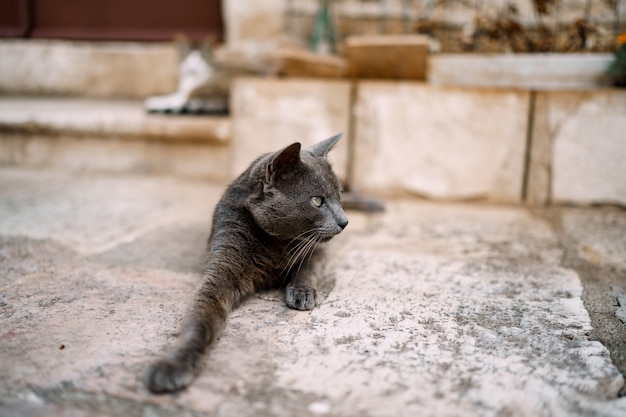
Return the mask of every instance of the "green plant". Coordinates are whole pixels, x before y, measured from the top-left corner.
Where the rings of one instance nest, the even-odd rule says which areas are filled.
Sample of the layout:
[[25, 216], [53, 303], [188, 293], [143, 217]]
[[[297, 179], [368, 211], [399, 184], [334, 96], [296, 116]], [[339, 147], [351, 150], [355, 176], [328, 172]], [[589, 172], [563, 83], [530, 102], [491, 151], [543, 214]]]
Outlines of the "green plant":
[[[620, 42], [618, 47], [615, 53], [615, 58], [609, 67], [608, 72], [613, 84], [620, 87], [626, 87], [626, 42]], [[619, 40], [623, 40], [621, 38], [625, 37], [626, 35], [621, 35]]]

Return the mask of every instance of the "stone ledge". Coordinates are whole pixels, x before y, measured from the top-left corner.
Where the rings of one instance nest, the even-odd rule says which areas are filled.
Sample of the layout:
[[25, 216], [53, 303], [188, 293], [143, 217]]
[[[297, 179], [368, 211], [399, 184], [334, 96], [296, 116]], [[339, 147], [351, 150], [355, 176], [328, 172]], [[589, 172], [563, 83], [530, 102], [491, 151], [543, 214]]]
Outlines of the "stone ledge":
[[139, 101], [53, 98], [1, 97], [0, 102], [0, 133], [24, 133], [28, 134], [103, 137], [122, 139], [150, 139], [168, 142], [192, 142], [224, 144], [229, 143], [231, 132], [230, 117], [218, 116], [180, 116], [147, 114]]
[[443, 54], [430, 56], [429, 60], [428, 81], [435, 85], [519, 89], [556, 90], [581, 89], [593, 89], [607, 84], [606, 73], [608, 67], [615, 57], [611, 54], [460, 54]]
[[176, 45], [170, 42], [158, 43], [114, 42], [84, 42], [53, 40], [5, 40], [0, 40], [0, 92], [4, 94], [43, 94], [69, 96], [145, 98], [150, 95], [170, 93], [176, 89], [179, 59]]

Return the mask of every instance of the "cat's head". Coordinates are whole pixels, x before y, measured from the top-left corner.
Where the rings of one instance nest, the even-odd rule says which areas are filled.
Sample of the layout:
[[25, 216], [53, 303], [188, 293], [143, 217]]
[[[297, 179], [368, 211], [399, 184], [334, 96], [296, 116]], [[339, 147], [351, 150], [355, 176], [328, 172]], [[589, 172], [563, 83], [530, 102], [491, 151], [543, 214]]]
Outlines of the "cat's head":
[[326, 241], [342, 231], [348, 225], [348, 220], [341, 206], [340, 195], [341, 185], [327, 160], [327, 155], [343, 134], [339, 134], [310, 147], [301, 149], [301, 143], [295, 143], [260, 160], [262, 171], [259, 176], [262, 183], [262, 192], [250, 205], [250, 209], [258, 225], [272, 236], [283, 239], [296, 239]]

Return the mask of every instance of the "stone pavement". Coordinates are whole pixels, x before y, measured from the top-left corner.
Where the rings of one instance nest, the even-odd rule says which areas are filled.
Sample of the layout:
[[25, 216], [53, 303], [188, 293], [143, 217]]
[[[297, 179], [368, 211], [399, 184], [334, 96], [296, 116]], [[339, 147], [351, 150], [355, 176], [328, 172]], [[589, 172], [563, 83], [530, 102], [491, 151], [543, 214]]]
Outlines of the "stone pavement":
[[122, 175], [73, 175], [56, 172], [1, 168], [0, 179], [0, 416], [300, 416], [626, 416], [626, 397], [619, 397], [626, 370], [626, 328], [616, 315], [626, 315], [626, 212], [610, 207], [589, 209], [557, 208], [532, 212], [520, 207], [392, 201], [383, 215], [348, 212], [351, 223], [344, 233], [330, 243], [322, 273], [321, 303], [311, 313], [287, 309], [279, 290], [255, 295], [233, 312], [220, 339], [207, 356], [202, 374], [188, 390], [175, 395], [151, 396], [139, 381], [146, 364], [173, 342], [185, 305], [197, 284], [212, 210], [223, 188], [219, 186], [171, 178]]

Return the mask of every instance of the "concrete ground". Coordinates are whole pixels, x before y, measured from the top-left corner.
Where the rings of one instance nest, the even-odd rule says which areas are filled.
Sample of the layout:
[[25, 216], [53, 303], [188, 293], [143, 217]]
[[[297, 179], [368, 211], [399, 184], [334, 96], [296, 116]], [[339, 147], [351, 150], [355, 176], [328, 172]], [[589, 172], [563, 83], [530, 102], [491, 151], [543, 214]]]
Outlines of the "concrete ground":
[[234, 311], [222, 336], [206, 358], [202, 374], [188, 390], [175, 395], [154, 396], [139, 381], [147, 363], [172, 344], [185, 306], [197, 284], [212, 210], [223, 187], [171, 178], [121, 175], [73, 175], [56, 172], [1, 168], [0, 179], [0, 416], [300, 416], [626, 416], [626, 397], [622, 397], [626, 364], [626, 317], [626, 212], [615, 208], [559, 208], [531, 211], [525, 208], [471, 204], [438, 204], [415, 201], [389, 201], [385, 214], [348, 213], [351, 223], [344, 233], [330, 243], [322, 280], [320, 305], [308, 313], [288, 309], [279, 290], [256, 295]]

